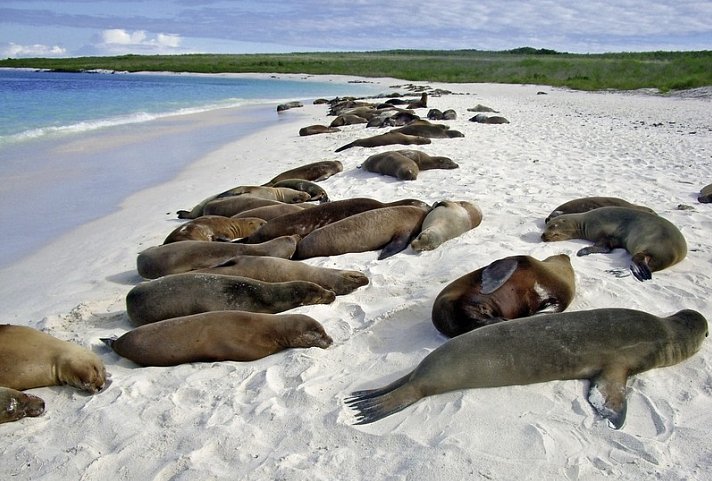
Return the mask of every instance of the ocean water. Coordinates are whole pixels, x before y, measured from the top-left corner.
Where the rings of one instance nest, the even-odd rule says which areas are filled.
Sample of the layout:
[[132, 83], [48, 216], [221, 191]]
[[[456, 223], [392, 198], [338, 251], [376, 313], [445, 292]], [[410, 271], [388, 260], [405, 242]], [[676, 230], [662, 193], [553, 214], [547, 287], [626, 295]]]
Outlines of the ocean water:
[[[115, 211], [124, 199], [133, 193], [169, 180], [189, 164], [241, 137], [279, 122], [276, 104], [286, 101], [350, 95], [370, 95], [378, 93], [373, 85], [272, 79], [247, 79], [219, 76], [87, 73], [66, 73], [0, 69], [0, 224], [6, 226], [0, 246], [0, 269], [10, 265], [74, 228]], [[188, 113], [210, 115], [210, 121], [196, 121], [196, 116]]]

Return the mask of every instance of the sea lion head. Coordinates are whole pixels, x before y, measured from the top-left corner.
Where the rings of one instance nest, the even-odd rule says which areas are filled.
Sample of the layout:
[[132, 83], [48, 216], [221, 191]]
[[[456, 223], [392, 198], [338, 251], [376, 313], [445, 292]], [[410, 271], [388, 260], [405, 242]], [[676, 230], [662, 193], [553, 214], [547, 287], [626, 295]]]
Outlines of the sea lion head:
[[553, 241], [574, 239], [580, 230], [579, 223], [571, 214], [564, 214], [553, 219], [546, 225], [544, 231], [541, 236], [541, 239], [546, 242]]
[[9, 388], [0, 387], [0, 423], [15, 421], [25, 417], [36, 417], [40, 415], [44, 412], [45, 404], [43, 400], [39, 397]]
[[286, 343], [289, 347], [301, 348], [318, 347], [324, 349], [328, 348], [334, 341], [325, 331], [322, 325], [314, 319], [305, 315], [296, 315], [289, 321], [290, 327], [289, 329], [290, 335], [287, 336]]
[[84, 355], [80, 356], [73, 352], [62, 358], [58, 362], [58, 376], [60, 381], [64, 384], [70, 385], [93, 394], [99, 392], [104, 388], [106, 381], [106, 371], [102, 360], [91, 351], [87, 351]]

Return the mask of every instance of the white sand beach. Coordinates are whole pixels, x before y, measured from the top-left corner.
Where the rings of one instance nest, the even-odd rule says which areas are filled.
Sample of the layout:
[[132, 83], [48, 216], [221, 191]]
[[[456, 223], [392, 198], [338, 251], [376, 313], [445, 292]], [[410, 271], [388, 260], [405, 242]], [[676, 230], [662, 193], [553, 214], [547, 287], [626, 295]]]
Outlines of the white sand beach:
[[[452, 280], [502, 257], [523, 254], [541, 259], [557, 253], [569, 253], [576, 275], [576, 295], [568, 311], [621, 306], [665, 317], [681, 309], [696, 309], [712, 320], [712, 204], [697, 203], [697, 192], [712, 181], [712, 100], [645, 93], [581, 92], [536, 85], [416, 84], [453, 91], [453, 95], [431, 96], [427, 107], [456, 110], [458, 119], [444, 122], [465, 135], [414, 147], [430, 154], [448, 156], [461, 166], [456, 170], [426, 170], [409, 182], [356, 169], [370, 154], [404, 147], [352, 148], [336, 154], [333, 150], [358, 138], [385, 132], [353, 124], [336, 133], [299, 137], [301, 126], [330, 123], [326, 106], [310, 104], [280, 113], [270, 127], [215, 148], [167, 181], [127, 197], [117, 211], [75, 229], [0, 272], [0, 299], [4, 307], [2, 322], [32, 326], [89, 348], [103, 359], [112, 382], [103, 392], [90, 396], [66, 386], [32, 389], [47, 402], [44, 415], [0, 425], [0, 479], [35, 480], [362, 480], [487, 480], [712, 479], [712, 341], [706, 340], [698, 354], [675, 366], [647, 371], [628, 380], [628, 417], [622, 429], [613, 431], [586, 400], [588, 381], [560, 381], [520, 386], [459, 391], [430, 397], [373, 424], [354, 426], [354, 412], [343, 403], [352, 391], [380, 387], [406, 374], [447, 339], [434, 328], [430, 317], [433, 299]], [[340, 160], [345, 170], [320, 183], [333, 200], [367, 196], [383, 201], [415, 197], [431, 204], [444, 199], [474, 201], [483, 211], [482, 225], [430, 252], [416, 253], [410, 248], [382, 261], [376, 251], [307, 259], [308, 264], [364, 272], [371, 283], [328, 304], [293, 309], [317, 319], [335, 341], [329, 349], [290, 349], [253, 362], [194, 363], [172, 367], [141, 367], [115, 354], [98, 339], [130, 331], [124, 296], [137, 283], [136, 256], [142, 249], [159, 244], [180, 222], [174, 213], [233, 186], [262, 184], [284, 170], [320, 160]], [[677, 226], [686, 238], [689, 253], [683, 261], [640, 283], [628, 271], [630, 255], [623, 250], [577, 258], [576, 252], [591, 242], [576, 240], [544, 243], [540, 239], [545, 217], [560, 203], [583, 196], [613, 196], [650, 207]], [[468, 121], [477, 103], [494, 108], [511, 123], [489, 126]], [[388, 91], [419, 97], [400, 87], [410, 82], [375, 78]], [[202, 113], [195, 122], [210, 122], [211, 113]], [[145, 124], [142, 135], [151, 135], [151, 123]], [[179, 129], [174, 135], [191, 135], [190, 129]]]

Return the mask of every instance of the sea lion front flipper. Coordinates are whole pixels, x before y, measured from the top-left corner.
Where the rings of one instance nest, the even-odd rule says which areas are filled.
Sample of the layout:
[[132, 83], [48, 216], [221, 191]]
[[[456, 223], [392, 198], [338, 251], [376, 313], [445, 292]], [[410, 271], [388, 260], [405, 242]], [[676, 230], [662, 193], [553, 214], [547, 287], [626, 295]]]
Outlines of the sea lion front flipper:
[[486, 267], [482, 273], [480, 293], [485, 294], [491, 294], [504, 284], [512, 275], [516, 270], [519, 264], [518, 259], [508, 258], [504, 258], [495, 261]]
[[643, 281], [652, 279], [652, 272], [648, 264], [650, 257], [642, 253], [636, 253], [632, 258], [630, 269], [633, 274], [639, 281]]
[[580, 249], [577, 253], [577, 256], [584, 256], [595, 253], [602, 253], [606, 254], [611, 252], [613, 249], [613, 247], [607, 238], [591, 246]]
[[378, 258], [380, 260], [387, 258], [394, 255], [403, 250], [409, 245], [411, 237], [411, 232], [405, 232], [397, 233], [391, 238], [390, 242], [384, 246]]
[[588, 401], [596, 410], [601, 416], [608, 420], [610, 426], [615, 429], [620, 429], [624, 423], [627, 409], [626, 394], [627, 370], [622, 368], [614, 369], [607, 368], [595, 377], [591, 379], [588, 396]]

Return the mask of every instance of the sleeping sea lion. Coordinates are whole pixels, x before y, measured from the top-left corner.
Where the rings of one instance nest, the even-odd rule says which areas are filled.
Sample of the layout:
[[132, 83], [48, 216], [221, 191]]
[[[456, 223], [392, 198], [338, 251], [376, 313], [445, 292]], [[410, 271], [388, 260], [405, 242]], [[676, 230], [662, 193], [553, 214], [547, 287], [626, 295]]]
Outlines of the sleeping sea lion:
[[6, 387], [0, 387], [0, 423], [11, 422], [16, 421], [25, 417], [36, 417], [40, 415], [44, 412], [45, 404], [43, 400], [39, 397]]
[[350, 143], [338, 148], [335, 152], [340, 152], [353, 147], [374, 147], [398, 144], [410, 145], [415, 144], [417, 145], [430, 144], [431, 142], [430, 138], [408, 135], [398, 132], [391, 131], [384, 134], [358, 139]]
[[302, 179], [312, 181], [319, 181], [324, 180], [342, 171], [344, 167], [340, 161], [321, 161], [303, 165], [283, 172], [274, 177], [271, 181], [267, 182], [264, 186], [270, 186], [282, 180], [291, 179]]
[[545, 220], [546, 224], [552, 219], [562, 214], [581, 213], [601, 207], [609, 207], [611, 206], [626, 207], [652, 213], [656, 213], [651, 209], [644, 206], [633, 204], [623, 199], [615, 197], [586, 197], [574, 199], [559, 206], [554, 209]]
[[419, 234], [411, 243], [411, 247], [417, 252], [435, 249], [443, 243], [479, 226], [482, 220], [482, 212], [475, 204], [465, 201], [442, 201], [435, 204], [424, 220]]
[[209, 215], [190, 220], [172, 231], [164, 240], [163, 244], [189, 240], [210, 241], [219, 241], [230, 242], [234, 240], [248, 236], [262, 226], [266, 221], [262, 219], [251, 217], [238, 219], [220, 216]]

